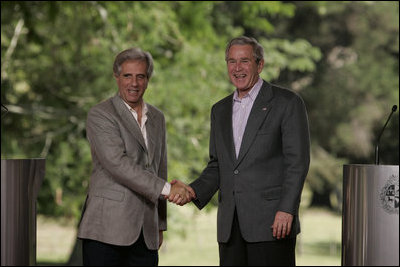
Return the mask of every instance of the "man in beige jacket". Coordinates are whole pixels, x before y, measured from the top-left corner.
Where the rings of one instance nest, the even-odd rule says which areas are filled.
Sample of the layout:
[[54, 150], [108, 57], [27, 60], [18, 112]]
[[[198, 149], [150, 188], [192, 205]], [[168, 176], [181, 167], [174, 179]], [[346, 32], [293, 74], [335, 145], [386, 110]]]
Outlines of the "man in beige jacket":
[[85, 266], [158, 265], [158, 250], [162, 243], [163, 233], [167, 228], [166, 198], [170, 197], [175, 203], [186, 202], [190, 199], [189, 192], [179, 183], [172, 185], [167, 182], [167, 157], [165, 119], [163, 113], [152, 105], [144, 102], [143, 97], [153, 70], [153, 61], [150, 53], [142, 51], [138, 48], [131, 48], [118, 54], [114, 62], [113, 71], [119, 90], [116, 95], [95, 106], [89, 111], [87, 119], [87, 136], [91, 149], [93, 168], [88, 192], [79, 226], [78, 236], [83, 242], [83, 262]]

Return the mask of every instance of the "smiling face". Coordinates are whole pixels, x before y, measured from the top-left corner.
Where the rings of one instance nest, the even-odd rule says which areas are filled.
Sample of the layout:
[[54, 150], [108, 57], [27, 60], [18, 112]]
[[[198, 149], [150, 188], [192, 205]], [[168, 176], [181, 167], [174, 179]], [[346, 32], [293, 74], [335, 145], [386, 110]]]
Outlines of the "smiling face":
[[147, 64], [145, 61], [135, 60], [129, 60], [124, 62], [121, 66], [121, 70], [119, 76], [114, 75], [116, 79], [119, 89], [119, 93], [121, 97], [128, 105], [134, 109], [137, 107], [142, 105], [143, 100], [143, 96], [147, 87], [148, 83], [148, 78], [146, 73], [147, 69]]
[[231, 81], [233, 85], [237, 88], [240, 98], [247, 94], [254, 85], [258, 80], [260, 74], [263, 68], [264, 60], [262, 60], [257, 64], [254, 57], [253, 53], [253, 49], [251, 45], [233, 45], [229, 50], [227, 59], [227, 63], [228, 73]]

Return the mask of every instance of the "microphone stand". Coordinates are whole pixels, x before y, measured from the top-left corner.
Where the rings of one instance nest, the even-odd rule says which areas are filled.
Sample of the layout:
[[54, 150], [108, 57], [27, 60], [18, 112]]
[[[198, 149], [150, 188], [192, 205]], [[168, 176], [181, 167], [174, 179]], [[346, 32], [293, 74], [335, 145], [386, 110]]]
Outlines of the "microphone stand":
[[387, 120], [378, 137], [375, 148], [375, 164], [378, 165], [379, 165], [379, 142], [382, 135], [392, 115], [397, 109], [397, 105], [393, 105], [392, 110]]
[[1, 119], [2, 118], [8, 113], [8, 108], [4, 105], [1, 103], [1, 108], [4, 109], [5, 113], [1, 115]]

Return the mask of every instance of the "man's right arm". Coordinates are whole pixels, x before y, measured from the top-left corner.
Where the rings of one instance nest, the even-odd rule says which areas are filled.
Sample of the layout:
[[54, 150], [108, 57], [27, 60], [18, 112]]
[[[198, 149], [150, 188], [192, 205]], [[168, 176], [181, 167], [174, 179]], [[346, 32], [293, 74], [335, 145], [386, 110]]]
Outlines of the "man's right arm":
[[[171, 182], [172, 186], [177, 185], [181, 185], [190, 193], [190, 198], [186, 201], [182, 200], [179, 201], [179, 205], [183, 205], [191, 201], [201, 210], [210, 200], [219, 188], [219, 172], [218, 163], [215, 145], [215, 133], [214, 135], [215, 127], [214, 128], [215, 122], [213, 114], [214, 114], [214, 106], [211, 113], [211, 116], [210, 147], [209, 148], [210, 159], [207, 166], [203, 171], [199, 178], [197, 179], [189, 185], [187, 185], [180, 181], [174, 180]], [[177, 204], [178, 198], [173, 196], [172, 193], [168, 200]]]
[[216, 137], [215, 128], [215, 111], [214, 113], [215, 106], [213, 106], [211, 113], [211, 127], [210, 134], [209, 155], [210, 159], [206, 167], [203, 171], [199, 178], [198, 178], [189, 185], [195, 191], [196, 197], [192, 202], [200, 209], [207, 205], [210, 200], [219, 188], [219, 170], [218, 159], [216, 151], [216, 144], [215, 135]]
[[99, 175], [110, 176], [118, 183], [125, 186], [130, 189], [145, 197], [152, 202], [156, 204], [166, 181], [137, 164], [132, 164], [133, 160], [128, 156], [125, 150], [124, 140], [121, 138], [120, 131], [117, 121], [111, 113], [104, 109], [98, 107], [90, 110], [88, 115], [87, 124], [87, 136], [94, 156], [103, 169]]

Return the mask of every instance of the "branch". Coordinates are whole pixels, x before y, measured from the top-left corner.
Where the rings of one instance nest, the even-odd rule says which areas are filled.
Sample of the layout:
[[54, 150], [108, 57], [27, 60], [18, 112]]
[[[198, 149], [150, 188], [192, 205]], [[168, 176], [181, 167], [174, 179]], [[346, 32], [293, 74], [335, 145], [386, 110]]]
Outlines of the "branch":
[[5, 54], [4, 60], [2, 65], [1, 68], [1, 79], [3, 79], [7, 78], [7, 73], [6, 69], [7, 69], [12, 55], [18, 42], [19, 37], [22, 31], [24, 23], [24, 21], [21, 17], [18, 22], [15, 28], [13, 37], [12, 38], [9, 46]]
[[68, 116], [68, 117], [79, 116], [82, 114], [82, 110], [75, 110], [57, 109], [53, 107], [45, 106], [36, 106], [16, 105], [8, 104], [7, 106], [9, 114], [10, 113], [12, 113], [26, 115], [33, 115], [43, 119], [59, 119], [57, 118]]

